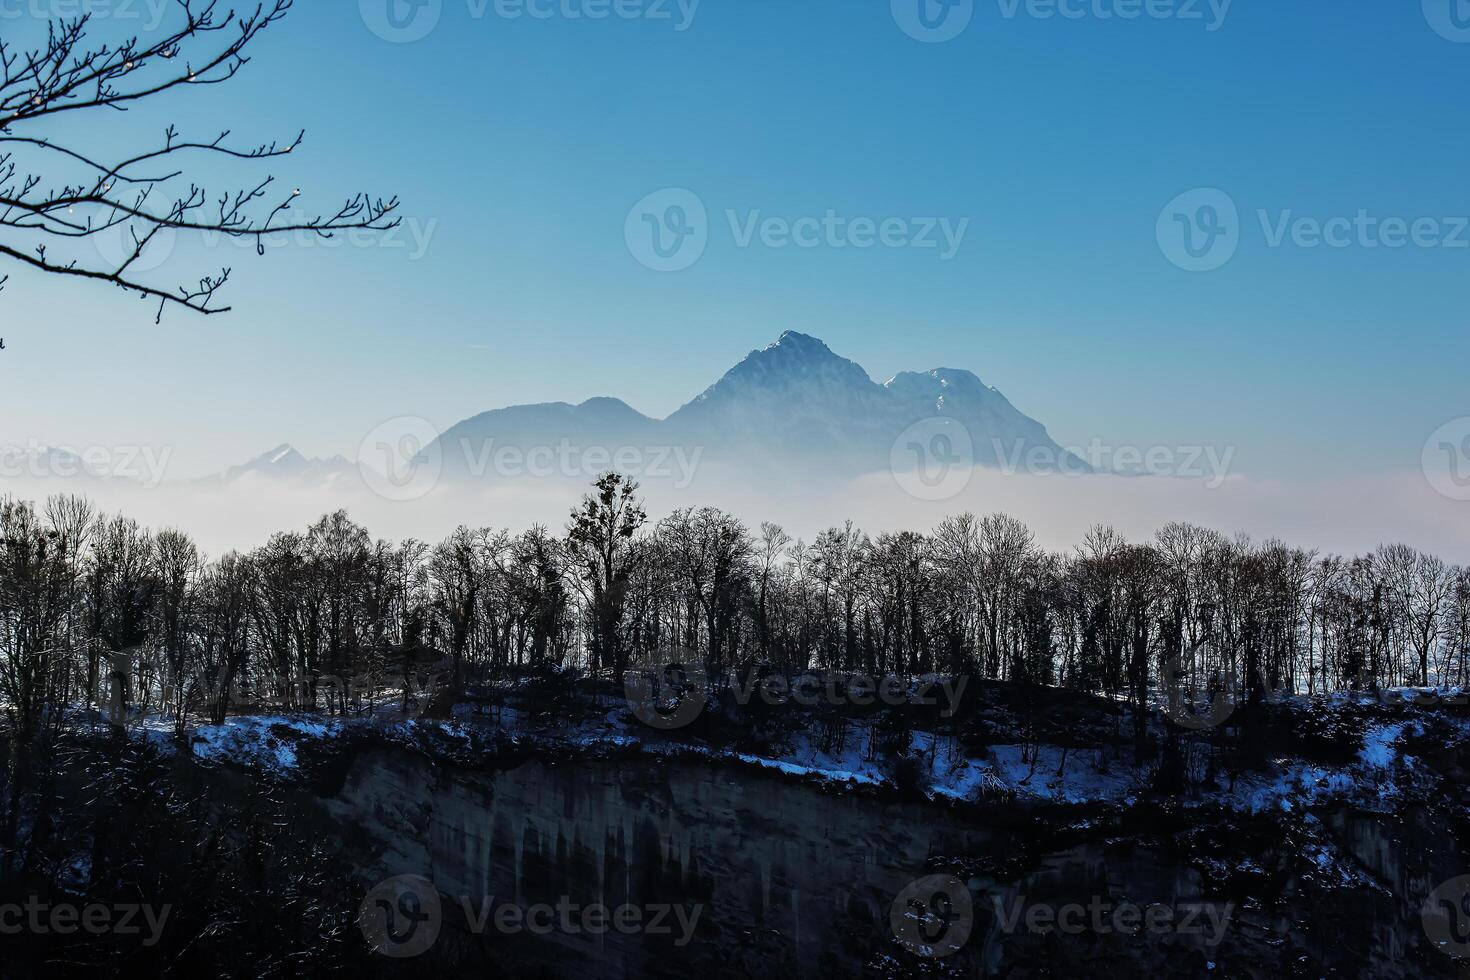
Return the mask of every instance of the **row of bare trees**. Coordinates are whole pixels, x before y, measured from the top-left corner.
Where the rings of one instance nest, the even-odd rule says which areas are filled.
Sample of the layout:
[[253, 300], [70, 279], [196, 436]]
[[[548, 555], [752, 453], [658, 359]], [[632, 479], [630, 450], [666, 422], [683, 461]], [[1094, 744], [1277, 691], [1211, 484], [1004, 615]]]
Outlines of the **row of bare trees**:
[[[1168, 524], [1149, 542], [1129, 542], [1109, 527], [1095, 527], [1071, 553], [1047, 553], [1022, 523], [1005, 515], [951, 517], [927, 534], [905, 531], [868, 536], [848, 522], [800, 542], [770, 523], [753, 528], [715, 508], [689, 508], [651, 523], [632, 483], [610, 473], [597, 481], [559, 533], [540, 526], [518, 533], [462, 527], [438, 544], [379, 541], [339, 511], [300, 532], [281, 532], [253, 551], [208, 559], [181, 530], [148, 531], [126, 517], [101, 515], [81, 497], [55, 497], [40, 505], [0, 500], [0, 699], [8, 729], [7, 786], [26, 786], [32, 766], [67, 720], [110, 709], [170, 721], [180, 735], [192, 721], [220, 722], [245, 691], [280, 708], [345, 714], [372, 709], [374, 692], [407, 692], [419, 672], [434, 672], [453, 696], [529, 673], [620, 680], [630, 666], [667, 656], [698, 660], [716, 687], [750, 670], [863, 672], [872, 675], [969, 674], [1036, 687], [1055, 685], [1132, 702], [1139, 728], [1167, 673], [1208, 642], [1209, 661], [1186, 665], [1226, 679], [1235, 698], [1251, 701], [1279, 691], [1317, 693], [1416, 684], [1470, 685], [1470, 571], [1400, 544], [1355, 557], [1326, 556], [1273, 541], [1255, 543], [1186, 524]], [[0, 840], [14, 839], [20, 793], [10, 792]]]
[[134, 675], [133, 706], [186, 725], [192, 714], [220, 722], [241, 685], [270, 695], [285, 708], [350, 712], [349, 687], [319, 679], [406, 674], [433, 666], [459, 691], [528, 668], [559, 668], [620, 680], [629, 664], [671, 648], [696, 651], [716, 683], [753, 664], [791, 671], [815, 668], [885, 674], [959, 673], [1115, 695], [1146, 704], [1169, 658], [1206, 640], [1244, 698], [1281, 690], [1312, 693], [1395, 685], [1470, 682], [1470, 572], [1401, 544], [1358, 557], [1324, 556], [1271, 541], [1259, 544], [1184, 524], [1168, 524], [1150, 542], [1130, 543], [1110, 528], [1096, 527], [1071, 554], [1046, 553], [1021, 522], [1003, 515], [950, 517], [927, 535], [907, 531], [869, 536], [848, 523], [802, 543], [770, 523], [755, 529], [714, 508], [685, 509], [651, 524], [632, 484], [611, 474], [598, 481], [559, 534], [541, 526], [519, 533], [462, 527], [439, 544], [380, 542], [339, 511], [301, 532], [280, 532], [256, 550], [208, 560], [181, 530], [148, 531], [126, 517], [98, 515], [84, 499], [59, 496], [39, 507], [10, 500], [0, 510], [0, 689], [14, 734], [24, 742], [62, 720], [57, 705], [100, 706], [122, 654]]

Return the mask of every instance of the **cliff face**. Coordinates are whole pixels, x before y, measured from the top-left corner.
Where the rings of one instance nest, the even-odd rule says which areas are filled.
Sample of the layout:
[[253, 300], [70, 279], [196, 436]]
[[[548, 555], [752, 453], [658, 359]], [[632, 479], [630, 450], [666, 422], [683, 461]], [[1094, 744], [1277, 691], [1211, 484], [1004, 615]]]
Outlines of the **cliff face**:
[[[1076, 976], [1142, 970], [1158, 975], [1449, 976], [1456, 962], [1426, 945], [1418, 914], [1424, 895], [1464, 865], [1452, 836], [1421, 808], [1375, 814], [1337, 805], [1314, 812], [1245, 815], [1194, 808], [1025, 806], [1012, 801], [984, 807], [952, 807], [826, 787], [730, 766], [644, 758], [535, 758], [498, 770], [437, 763], [396, 747], [353, 749], [330, 786], [307, 792], [301, 803], [334, 830], [366, 886], [400, 874], [426, 877], [442, 897], [443, 929], [428, 958], [439, 964], [580, 977], [832, 975], [1022, 975], [1071, 970]], [[672, 915], [665, 934], [551, 930], [547, 935], [509, 934], [481, 923], [487, 898], [492, 905], [678, 905], [697, 915], [686, 934]], [[914, 883], [940, 873], [964, 882], [970, 909], [924, 892], [915, 911], [929, 947], [896, 940], [895, 899]], [[1114, 911], [1166, 907], [1169, 926], [1132, 935]], [[1068, 906], [1080, 932], [1045, 928]], [[944, 947], [946, 937], [960, 948], [942, 959], [924, 955]]]
[[634, 766], [533, 762], [494, 773], [433, 773], [411, 754], [374, 752], [355, 758], [340, 791], [321, 804], [340, 826], [359, 828], [367, 852], [361, 868], [366, 879], [413, 873], [430, 879], [446, 898], [446, 927], [460, 917], [460, 898], [554, 905], [565, 897], [577, 904], [700, 907], [694, 942], [678, 946], [676, 937], [554, 934], [534, 956], [555, 964], [571, 976], [691, 975], [706, 968], [722, 972], [745, 960], [753, 976], [825, 961], [844, 974], [861, 970], [863, 948], [842, 938], [854, 929], [868, 935], [885, 928], [893, 896], [924, 871], [930, 855], [983, 852], [996, 844], [993, 829], [933, 813], [920, 805], [855, 798], [727, 767], [677, 763]]

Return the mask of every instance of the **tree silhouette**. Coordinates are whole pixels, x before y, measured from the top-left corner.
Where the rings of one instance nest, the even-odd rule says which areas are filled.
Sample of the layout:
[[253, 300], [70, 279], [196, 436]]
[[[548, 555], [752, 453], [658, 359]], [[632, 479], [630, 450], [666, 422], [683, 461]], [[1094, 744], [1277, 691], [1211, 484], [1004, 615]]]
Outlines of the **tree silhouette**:
[[[142, 102], [151, 106], [176, 89], [229, 82], [250, 60], [246, 52], [260, 35], [287, 15], [294, 0], [271, 0], [238, 17], [233, 9], [221, 15], [213, 1], [199, 8], [194, 0], [175, 0], [178, 21], [158, 39], [144, 43], [136, 37], [114, 44], [89, 41], [90, 15], [49, 21], [45, 43], [21, 52], [0, 38], [0, 235], [0, 255], [43, 272], [105, 282], [159, 303], [155, 323], [171, 303], [206, 315], [230, 310], [215, 299], [232, 274], [228, 266], [172, 288], [145, 281], [139, 267], [145, 249], [165, 232], [211, 233], [254, 241], [260, 255], [265, 234], [300, 233], [326, 238], [348, 229], [385, 231], [397, 226], [398, 201], [353, 193], [335, 213], [296, 218], [291, 215], [300, 190], [278, 190], [271, 174], [244, 188], [210, 192], [187, 161], [201, 158], [264, 162], [289, 155], [301, 145], [304, 130], [287, 144], [233, 145], [228, 128], [206, 141], [186, 138], [171, 124], [157, 146], [116, 159], [47, 135], [47, 124], [64, 117], [99, 123], [105, 111], [125, 111]], [[96, 243], [103, 234], [117, 234], [125, 242], [118, 255], [104, 259], [101, 249], [77, 249], [78, 242]]]

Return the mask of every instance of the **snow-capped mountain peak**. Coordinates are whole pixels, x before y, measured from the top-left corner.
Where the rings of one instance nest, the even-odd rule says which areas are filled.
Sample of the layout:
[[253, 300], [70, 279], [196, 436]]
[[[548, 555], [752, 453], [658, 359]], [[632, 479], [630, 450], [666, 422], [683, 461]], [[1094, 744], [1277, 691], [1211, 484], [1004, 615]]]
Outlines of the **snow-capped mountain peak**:
[[219, 477], [224, 483], [232, 484], [243, 479], [252, 479], [332, 482], [346, 475], [356, 476], [356, 468], [350, 461], [339, 455], [323, 459], [306, 457], [289, 443], [282, 443], [242, 464], [229, 468]]
[[[879, 385], [861, 366], [837, 354], [816, 337], [788, 329], [772, 343], [750, 352], [713, 384], [663, 421], [645, 416], [617, 398], [597, 397], [575, 404], [555, 402], [499, 408], [468, 418], [445, 431], [438, 440], [446, 473], [460, 478], [494, 474], [494, 467], [470, 463], [492, 459], [496, 450], [514, 447], [523, 451], [567, 445], [581, 449], [674, 446], [697, 448], [704, 458], [805, 467], [838, 475], [887, 468], [896, 440], [915, 424], [938, 418], [961, 426], [970, 443], [969, 458], [982, 465], [994, 465], [1038, 446], [1060, 460], [1064, 454], [1040, 423], [1017, 410], [1004, 395], [967, 369], [947, 368], [901, 372]], [[224, 480], [290, 478], [313, 480], [332, 479], [355, 468], [340, 456], [328, 460], [308, 459], [287, 443], [225, 473]]]

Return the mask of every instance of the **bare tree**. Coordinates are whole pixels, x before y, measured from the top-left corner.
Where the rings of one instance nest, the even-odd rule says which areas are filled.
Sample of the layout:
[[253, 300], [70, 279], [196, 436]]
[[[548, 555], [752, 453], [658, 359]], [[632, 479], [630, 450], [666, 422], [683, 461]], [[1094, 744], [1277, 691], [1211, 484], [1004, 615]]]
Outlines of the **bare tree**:
[[22, 793], [28, 786], [31, 770], [44, 730], [60, 723], [62, 713], [53, 709], [61, 702], [67, 652], [57, 641], [73, 591], [72, 564], [68, 556], [75, 544], [43, 520], [29, 504], [0, 498], [0, 697], [9, 725], [10, 748], [6, 776], [8, 803], [0, 820], [0, 844], [13, 848], [20, 818]]
[[641, 562], [641, 553], [635, 536], [647, 519], [646, 511], [637, 495], [638, 484], [610, 471], [599, 477], [595, 484], [595, 492], [584, 495], [581, 505], [573, 511], [567, 529], [568, 554], [579, 574], [574, 580], [584, 590], [592, 623], [592, 664], [594, 670], [612, 669], [616, 681], [621, 684], [627, 653], [622, 641], [622, 628], [628, 588], [633, 571]]
[[[0, 38], [0, 235], [0, 255], [43, 272], [104, 282], [158, 303], [157, 320], [170, 303], [206, 314], [228, 311], [214, 300], [231, 275], [229, 266], [173, 288], [143, 280], [139, 267], [144, 251], [164, 233], [195, 232], [254, 241], [260, 255], [266, 234], [301, 233], [326, 238], [348, 229], [387, 230], [397, 225], [397, 202], [355, 193], [334, 213], [295, 219], [291, 213], [300, 190], [278, 190], [271, 174], [241, 189], [211, 192], [184, 160], [194, 158], [262, 162], [286, 156], [301, 146], [304, 131], [286, 144], [236, 145], [228, 129], [209, 139], [189, 139], [170, 124], [158, 145], [117, 158], [48, 135], [47, 124], [74, 116], [99, 130], [104, 111], [125, 111], [192, 86], [228, 83], [250, 60], [247, 52], [260, 35], [287, 15], [294, 0], [271, 0], [240, 17], [232, 10], [220, 15], [214, 2], [175, 0], [178, 18], [172, 28], [145, 42], [135, 37], [113, 44], [90, 40], [91, 15], [49, 22], [45, 43], [21, 52]], [[122, 238], [120, 253], [108, 259], [95, 246], [103, 234]]]
[[194, 691], [192, 638], [189, 634], [195, 618], [195, 604], [198, 600], [198, 587], [204, 564], [196, 546], [186, 534], [176, 530], [166, 530], [156, 535], [154, 551], [158, 592], [155, 614], [157, 621], [156, 631], [164, 662], [165, 707], [172, 711], [175, 735], [181, 739], [188, 724], [188, 707]]
[[704, 622], [706, 643], [706, 671], [718, 676], [726, 666], [723, 658], [734, 626], [742, 585], [748, 581], [753, 550], [747, 530], [738, 519], [715, 508], [679, 509], [659, 524], [658, 533], [676, 583], [687, 600], [696, 607]]
[[1450, 599], [1453, 586], [1453, 575], [1441, 559], [1421, 553], [1405, 544], [1380, 546], [1374, 556], [1384, 573], [1397, 611], [1402, 620], [1417, 661], [1418, 683], [1429, 685], [1429, 654], [1438, 643], [1443, 631], [1440, 612]]

